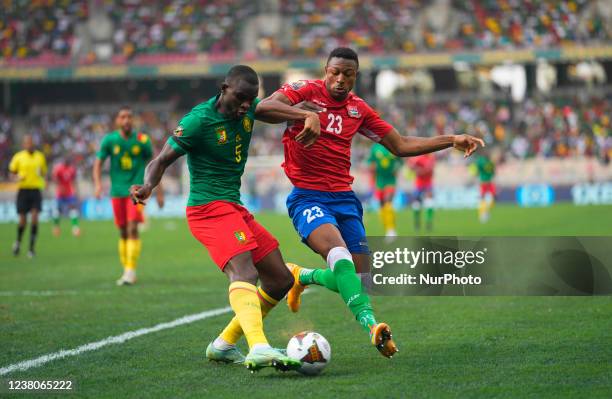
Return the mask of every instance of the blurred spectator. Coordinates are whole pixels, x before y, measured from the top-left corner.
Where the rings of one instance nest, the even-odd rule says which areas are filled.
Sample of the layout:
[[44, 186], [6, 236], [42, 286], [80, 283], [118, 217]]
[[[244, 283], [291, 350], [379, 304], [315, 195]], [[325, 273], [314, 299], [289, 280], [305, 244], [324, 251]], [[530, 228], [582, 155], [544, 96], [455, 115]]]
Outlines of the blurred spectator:
[[[547, 100], [530, 99], [521, 103], [480, 99], [467, 101], [432, 101], [419, 104], [403, 104], [399, 98], [378, 105], [377, 111], [404, 135], [417, 136], [433, 136], [441, 134], [468, 133], [482, 136], [486, 143], [500, 148], [506, 157], [521, 159], [533, 157], [594, 157], [605, 163], [609, 162], [612, 152], [612, 91], [605, 97], [572, 98], [560, 97]], [[70, 115], [27, 117], [24, 129], [33, 135], [36, 144], [45, 154], [51, 164], [57, 159], [69, 153], [82, 174], [89, 175], [100, 139], [107, 132], [113, 130], [113, 116], [109, 114], [74, 114]], [[155, 112], [136, 112], [135, 129], [150, 135], [158, 151], [185, 112]], [[257, 123], [250, 147], [250, 156], [277, 156], [283, 153], [281, 139], [284, 129], [283, 125], [272, 125]], [[22, 133], [13, 131], [11, 119], [0, 115], [0, 159], [7, 160], [16, 142], [15, 135]], [[352, 148], [352, 158], [355, 163], [363, 162], [367, 158], [371, 142], [364, 138], [358, 138]], [[1, 174], [6, 177], [7, 166], [3, 164]], [[443, 152], [437, 155], [441, 158], [448, 157], [449, 152]], [[173, 170], [176, 176], [181, 170], [177, 167]]]
[[[612, 3], [608, 0], [489, 0], [471, 1], [449, 0], [361, 0], [296, 0], [280, 2], [278, 11], [287, 25], [290, 34], [278, 33], [279, 37], [263, 36], [256, 41], [260, 55], [286, 55], [307, 56], [327, 54], [332, 48], [343, 45], [374, 54], [431, 50], [482, 49], [561, 46], [569, 43], [604, 42], [612, 39]], [[240, 49], [241, 30], [246, 26], [246, 19], [262, 11], [259, 2], [243, 0], [232, 1], [218, 0], [96, 0], [93, 7], [100, 7], [114, 25], [112, 40], [113, 53], [121, 60], [139, 54], [193, 54], [203, 52], [215, 55], [229, 55]], [[75, 33], [93, 14], [88, 8], [89, 1], [66, 0], [52, 1], [22, 1], [0, 0], [3, 10], [0, 22], [0, 50], [3, 58], [26, 58], [50, 55], [67, 56], [85, 37], [75, 37]], [[91, 62], [92, 53], [76, 54]], [[272, 8], [267, 13], [277, 12]]]
[[245, 19], [254, 14], [257, 8], [255, 2], [243, 0], [236, 1], [210, 0], [187, 1], [183, 0], [142, 1], [128, 0], [105, 0], [106, 9], [115, 22], [116, 28], [114, 39], [115, 53], [129, 57], [138, 53], [154, 54], [159, 53], [188, 53], [207, 52], [215, 54], [233, 52], [239, 48], [239, 32]]
[[26, 58], [50, 54], [69, 55], [74, 39], [74, 30], [77, 23], [86, 20], [88, 14], [87, 1], [72, 1], [68, 0], [60, 1], [22, 1], [2, 0], [1, 4], [2, 10], [0, 22], [0, 50], [3, 58]]
[[[90, 175], [97, 150], [101, 139], [105, 133], [114, 130], [112, 114], [74, 114], [72, 115], [31, 117], [27, 118], [25, 129], [32, 135], [36, 144], [46, 156], [50, 166], [63, 156], [71, 156], [80, 173], [86, 176]], [[167, 113], [144, 112], [136, 114], [134, 122], [135, 130], [148, 134], [152, 139], [156, 150], [161, 149], [169, 132], [173, 131], [182, 113]], [[2, 159], [2, 176], [6, 177], [8, 166], [4, 165], [6, 159], [11, 158], [1, 154], [11, 154], [11, 138], [21, 132], [11, 132], [11, 120], [0, 116], [0, 159]], [[178, 173], [178, 167], [174, 171]]]

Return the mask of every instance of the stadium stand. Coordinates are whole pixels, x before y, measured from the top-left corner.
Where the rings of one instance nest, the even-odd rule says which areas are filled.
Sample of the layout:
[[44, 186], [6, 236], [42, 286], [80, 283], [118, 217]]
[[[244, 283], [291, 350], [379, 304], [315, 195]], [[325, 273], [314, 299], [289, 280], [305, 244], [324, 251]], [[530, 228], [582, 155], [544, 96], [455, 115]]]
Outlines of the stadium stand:
[[248, 25], [248, 18], [263, 12], [281, 17], [283, 22], [275, 32], [258, 32], [255, 55], [266, 56], [305, 56], [326, 54], [333, 47], [350, 44], [358, 50], [374, 54], [431, 50], [528, 48], [533, 47], [544, 48], [574, 44], [604, 42], [612, 38], [612, 3], [604, 0], [542, 1], [496, 0], [476, 1], [368, 0], [362, 1], [344, 0], [334, 1], [302, 0], [287, 2], [269, 1], [265, 2], [208, 0], [189, 2], [178, 0], [148, 1], [78, 1], [58, 1], [4, 2], [4, 15], [0, 22], [0, 51], [5, 61], [35, 58], [46, 64], [63, 63], [72, 58], [85, 63], [101, 59], [121, 63], [139, 55], [153, 57], [165, 54], [179, 55], [204, 53], [214, 56], [231, 56], [239, 52], [252, 52], [250, 48], [242, 48], [243, 31]]

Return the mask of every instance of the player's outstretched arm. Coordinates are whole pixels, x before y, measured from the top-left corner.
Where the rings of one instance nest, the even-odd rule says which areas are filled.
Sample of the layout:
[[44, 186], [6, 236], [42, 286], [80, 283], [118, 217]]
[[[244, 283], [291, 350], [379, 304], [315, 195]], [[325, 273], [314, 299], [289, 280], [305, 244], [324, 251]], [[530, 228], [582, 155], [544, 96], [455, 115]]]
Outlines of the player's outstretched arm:
[[434, 152], [452, 147], [464, 152], [464, 157], [468, 157], [480, 147], [484, 147], [485, 145], [483, 140], [479, 138], [465, 134], [457, 135], [444, 135], [426, 138], [420, 137], [402, 136], [394, 129], [379, 142], [395, 155], [401, 157], [409, 157]]
[[132, 185], [130, 188], [130, 196], [135, 203], [145, 204], [151, 193], [156, 186], [158, 186], [165, 171], [172, 163], [182, 155], [176, 151], [166, 143], [159, 154], [148, 164], [145, 170], [144, 185]]
[[304, 129], [297, 135], [295, 139], [306, 147], [308, 147], [316, 141], [320, 135], [320, 121], [317, 112], [323, 112], [323, 108], [314, 111], [305, 107], [292, 106], [288, 98], [280, 93], [275, 93], [271, 96], [266, 98], [257, 104], [255, 111], [255, 119], [270, 123], [281, 123], [289, 121], [293, 121], [304, 120]]
[[94, 192], [95, 198], [100, 199], [102, 194], [101, 175], [102, 164], [103, 162], [100, 158], [96, 158], [94, 162], [93, 169]]

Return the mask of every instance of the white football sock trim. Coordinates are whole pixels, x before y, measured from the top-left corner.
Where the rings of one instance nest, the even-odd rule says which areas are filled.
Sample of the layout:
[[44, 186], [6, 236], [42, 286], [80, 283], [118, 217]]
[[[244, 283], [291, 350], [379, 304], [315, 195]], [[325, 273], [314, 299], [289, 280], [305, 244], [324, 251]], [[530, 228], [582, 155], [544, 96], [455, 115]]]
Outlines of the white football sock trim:
[[329, 268], [333, 271], [334, 270], [334, 266], [338, 261], [343, 260], [347, 260], [353, 262], [352, 256], [348, 249], [344, 247], [333, 247], [329, 252], [327, 256], [327, 264]]
[[258, 344], [254, 344], [251, 348], [251, 351], [256, 351], [268, 349], [271, 349], [271, 347], [269, 344], [259, 343]]
[[219, 350], [227, 350], [232, 348], [236, 346], [229, 343], [219, 336], [213, 342], [213, 347]]

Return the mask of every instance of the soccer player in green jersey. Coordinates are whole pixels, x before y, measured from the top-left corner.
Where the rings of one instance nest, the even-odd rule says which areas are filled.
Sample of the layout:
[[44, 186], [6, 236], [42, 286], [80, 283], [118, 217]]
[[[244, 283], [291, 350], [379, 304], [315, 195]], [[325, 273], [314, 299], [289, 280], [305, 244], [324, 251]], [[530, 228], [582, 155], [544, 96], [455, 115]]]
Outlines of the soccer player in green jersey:
[[[191, 232], [207, 249], [212, 259], [230, 280], [229, 302], [236, 315], [224, 330], [207, 348], [206, 355], [210, 360], [243, 363], [252, 370], [270, 366], [283, 370], [300, 368], [300, 362], [269, 346], [263, 331], [263, 317], [283, 298], [294, 283], [293, 277], [287, 268], [278, 248], [278, 242], [242, 205], [240, 198], [241, 177], [244, 172], [255, 119], [273, 123], [304, 120], [304, 128], [295, 140], [309, 147], [320, 135], [319, 118], [316, 113], [295, 108], [273, 100], [260, 102], [257, 98], [259, 80], [254, 70], [247, 66], [239, 65], [230, 69], [218, 95], [194, 107], [180, 122], [160, 153], [146, 168], [144, 184], [132, 186], [131, 193], [135, 202], [144, 203], [160, 180], [166, 168], [181, 156], [186, 155], [190, 176], [190, 190], [186, 213]], [[246, 359], [236, 347], [236, 342], [244, 333], [250, 349]], [[261, 285], [256, 287], [258, 279]]]
[[474, 163], [480, 182], [480, 201], [478, 211], [479, 209], [479, 219], [481, 223], [486, 223], [489, 219], [491, 210], [494, 204], [496, 195], [496, 187], [493, 181], [495, 173], [495, 165], [490, 156], [485, 153], [483, 153], [476, 158]]
[[[145, 164], [151, 159], [153, 151], [150, 138], [144, 133], [138, 133], [133, 130], [133, 113], [129, 107], [125, 106], [118, 110], [115, 121], [118, 129], [107, 134], [102, 141], [94, 163], [93, 176], [96, 198], [100, 199], [102, 195], [101, 174], [102, 165], [106, 159], [110, 158], [111, 197], [115, 221], [120, 233], [120, 238], [118, 248], [120, 261], [124, 270], [123, 274], [117, 282], [118, 285], [133, 285], [136, 281], [136, 268], [141, 249], [141, 243], [138, 230], [138, 223], [144, 222], [142, 206], [133, 203], [129, 197], [130, 186], [143, 183]], [[162, 189], [157, 190], [157, 199], [160, 207], [163, 207], [164, 200]]]
[[375, 143], [371, 148], [371, 152], [368, 160], [374, 180], [375, 189], [374, 193], [380, 204], [380, 213], [386, 236], [391, 237], [396, 236], [395, 212], [392, 203], [396, 190], [396, 175], [402, 164], [400, 159], [394, 156], [389, 150], [379, 143]]

